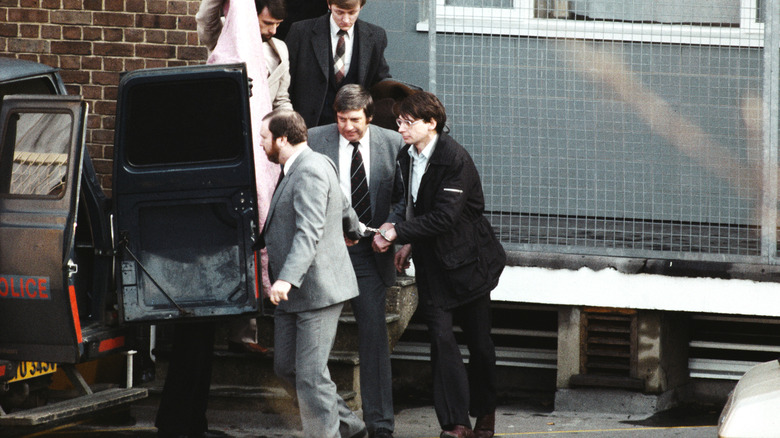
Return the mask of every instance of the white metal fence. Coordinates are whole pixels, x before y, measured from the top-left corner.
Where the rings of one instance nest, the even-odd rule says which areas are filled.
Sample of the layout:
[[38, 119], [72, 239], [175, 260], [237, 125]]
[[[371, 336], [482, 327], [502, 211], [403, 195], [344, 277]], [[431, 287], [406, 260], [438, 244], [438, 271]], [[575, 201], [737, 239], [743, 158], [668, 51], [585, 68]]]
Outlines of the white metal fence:
[[428, 30], [430, 58], [430, 89], [441, 98], [448, 110], [450, 133], [470, 151], [480, 169], [491, 219], [507, 249], [535, 251], [775, 264], [779, 261], [777, 249], [778, 75], [780, 69], [779, 0], [429, 0], [422, 7], [418, 30]]

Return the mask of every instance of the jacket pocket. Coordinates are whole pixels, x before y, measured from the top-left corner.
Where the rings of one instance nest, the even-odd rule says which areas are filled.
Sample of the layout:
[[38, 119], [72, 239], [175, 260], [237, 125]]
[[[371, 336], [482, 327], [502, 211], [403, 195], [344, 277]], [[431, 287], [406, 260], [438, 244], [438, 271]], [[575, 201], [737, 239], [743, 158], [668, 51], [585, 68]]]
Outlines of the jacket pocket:
[[472, 224], [467, 223], [457, 227], [457, 232], [440, 237], [436, 243], [436, 251], [444, 272], [448, 287], [457, 296], [461, 297], [480, 290], [486, 279], [484, 264], [480, 256], [479, 242], [476, 238], [475, 230]]
[[450, 288], [457, 296], [466, 296], [472, 294], [480, 294], [494, 289], [505, 266], [506, 256], [502, 246], [496, 237], [489, 222], [481, 216], [473, 222], [462, 224], [457, 232], [444, 237], [437, 240], [436, 250]]

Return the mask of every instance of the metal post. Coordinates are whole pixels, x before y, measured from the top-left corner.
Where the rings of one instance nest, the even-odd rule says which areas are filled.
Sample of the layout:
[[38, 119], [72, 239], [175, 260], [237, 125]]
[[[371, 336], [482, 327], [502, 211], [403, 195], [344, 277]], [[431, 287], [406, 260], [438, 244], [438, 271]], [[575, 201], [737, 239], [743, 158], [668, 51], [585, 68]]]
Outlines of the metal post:
[[778, 129], [780, 125], [778, 107], [778, 100], [780, 96], [780, 90], [778, 86], [778, 74], [780, 74], [780, 35], [778, 27], [780, 19], [780, 0], [766, 0], [766, 5], [764, 30], [763, 103], [763, 152], [762, 157], [763, 169], [762, 182], [761, 235], [761, 256], [770, 264], [778, 264], [777, 247], [778, 164]]
[[133, 388], [133, 356], [138, 352], [134, 350], [129, 350], [125, 352], [126, 358], [126, 388]]
[[437, 66], [436, 43], [436, 34], [437, 30], [436, 23], [436, 16], [437, 0], [429, 0], [429, 13], [428, 19], [429, 29], [428, 27], [429, 43], [429, 92], [436, 94], [436, 81]]

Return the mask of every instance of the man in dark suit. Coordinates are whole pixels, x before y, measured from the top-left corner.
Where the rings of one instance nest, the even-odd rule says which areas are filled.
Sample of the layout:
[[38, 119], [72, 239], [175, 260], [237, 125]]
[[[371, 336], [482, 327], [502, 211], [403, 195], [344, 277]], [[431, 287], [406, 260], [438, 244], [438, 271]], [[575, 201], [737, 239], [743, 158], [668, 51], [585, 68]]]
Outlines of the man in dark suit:
[[[376, 228], [386, 222], [397, 222], [403, 220], [404, 208], [390, 210], [393, 205], [397, 206], [403, 195], [403, 180], [395, 157], [404, 145], [402, 137], [396, 132], [369, 124], [374, 116], [374, 105], [370, 93], [359, 84], [347, 84], [336, 93], [334, 105], [337, 123], [309, 129], [309, 143], [311, 148], [326, 155], [337, 164], [341, 186], [363, 224]], [[361, 294], [350, 301], [357, 321], [359, 338], [360, 383], [364, 421], [372, 438], [391, 438], [394, 426], [391, 367], [386, 320], [386, 288], [393, 285], [396, 279], [392, 251], [376, 254], [372, 248], [372, 239], [367, 237], [348, 249]], [[367, 192], [363, 193], [360, 186], [364, 180]], [[366, 195], [368, 199], [362, 203], [360, 198]]]
[[328, 0], [330, 13], [314, 19], [300, 21], [293, 24], [285, 40], [289, 49], [291, 81], [290, 86], [290, 96], [294, 109], [302, 115], [308, 128], [333, 123], [335, 119], [332, 107], [336, 93], [341, 86], [352, 83], [359, 84], [368, 89], [378, 82], [390, 77], [389, 68], [384, 56], [387, 40], [386, 32], [382, 28], [358, 19], [358, 15], [366, 0]]
[[358, 288], [345, 243], [345, 231], [352, 242], [360, 237], [358, 219], [341, 191], [333, 162], [308, 148], [306, 126], [300, 115], [291, 110], [275, 110], [264, 118], [260, 129], [261, 141], [269, 161], [281, 164], [283, 176], [272, 198], [263, 233], [269, 257], [269, 273], [272, 283], [269, 298], [275, 306], [274, 369], [276, 374], [297, 392], [304, 436], [330, 438], [363, 438], [367, 433], [364, 423], [352, 412], [337, 392], [328, 370], [327, 361], [335, 338], [338, 321], [344, 302], [358, 295]]
[[[407, 268], [409, 258], [413, 253], [419, 297], [418, 313], [428, 325], [433, 373], [434, 406], [442, 429], [441, 438], [489, 438], [494, 435], [496, 398], [496, 360], [494, 344], [491, 339], [490, 291], [496, 286], [507, 256], [484, 215], [484, 197], [478, 172], [468, 152], [445, 132], [446, 115], [443, 105], [433, 94], [422, 91], [405, 98], [399, 105], [397, 124], [407, 146], [399, 153], [398, 160], [404, 175], [409, 175], [405, 200], [408, 207], [405, 221], [396, 224], [386, 223], [379, 228], [384, 232], [374, 235], [374, 248], [379, 251], [386, 251], [393, 242], [405, 245], [396, 253], [395, 264], [399, 270]], [[464, 365], [453, 329], [453, 324], [459, 324], [470, 353], [468, 368]], [[472, 431], [469, 414], [478, 419]]]

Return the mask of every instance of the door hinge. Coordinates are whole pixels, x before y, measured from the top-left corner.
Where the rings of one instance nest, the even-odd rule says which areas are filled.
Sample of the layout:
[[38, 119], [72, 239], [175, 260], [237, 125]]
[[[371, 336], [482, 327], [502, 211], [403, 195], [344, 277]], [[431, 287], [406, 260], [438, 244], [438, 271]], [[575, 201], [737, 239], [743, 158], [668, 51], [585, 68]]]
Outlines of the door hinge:
[[71, 259], [69, 259], [67, 263], [68, 273], [68, 277], [70, 278], [74, 276], [74, 275], [78, 273], [78, 264], [77, 264]]

